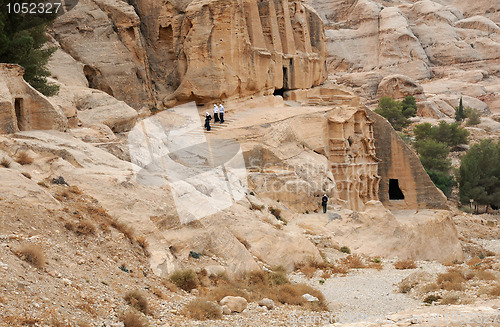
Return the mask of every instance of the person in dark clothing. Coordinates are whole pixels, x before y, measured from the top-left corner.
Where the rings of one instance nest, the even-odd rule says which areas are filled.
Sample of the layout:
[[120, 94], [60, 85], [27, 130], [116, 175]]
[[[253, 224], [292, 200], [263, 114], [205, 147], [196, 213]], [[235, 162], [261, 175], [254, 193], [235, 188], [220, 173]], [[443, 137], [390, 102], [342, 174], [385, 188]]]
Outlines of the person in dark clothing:
[[322, 198], [322, 202], [321, 202], [323, 209], [323, 213], [326, 213], [327, 209], [328, 198], [326, 194], [324, 194]]
[[205, 127], [207, 131], [210, 131], [211, 129], [210, 124], [210, 120], [212, 119], [211, 115], [207, 112], [206, 111], [205, 123]]

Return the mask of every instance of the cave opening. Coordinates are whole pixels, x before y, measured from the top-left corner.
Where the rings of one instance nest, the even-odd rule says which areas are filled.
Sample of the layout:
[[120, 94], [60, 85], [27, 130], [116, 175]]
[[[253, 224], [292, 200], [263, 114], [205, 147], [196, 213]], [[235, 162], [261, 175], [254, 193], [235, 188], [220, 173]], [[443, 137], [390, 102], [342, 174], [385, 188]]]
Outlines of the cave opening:
[[397, 179], [389, 179], [389, 200], [404, 200], [404, 198], [405, 198], [403, 193], [399, 186], [399, 180]]

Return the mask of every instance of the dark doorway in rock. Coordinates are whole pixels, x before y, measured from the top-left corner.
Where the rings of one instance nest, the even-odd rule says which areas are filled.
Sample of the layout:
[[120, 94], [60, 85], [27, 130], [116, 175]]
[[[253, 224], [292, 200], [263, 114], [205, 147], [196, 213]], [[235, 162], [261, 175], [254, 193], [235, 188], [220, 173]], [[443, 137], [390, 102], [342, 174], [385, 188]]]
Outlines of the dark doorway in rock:
[[279, 89], [275, 89], [275, 91], [273, 93], [274, 96], [281, 96], [283, 97], [285, 91], [287, 91], [283, 88]]
[[21, 98], [15, 98], [15, 114], [17, 119], [17, 123], [19, 130], [23, 130], [25, 129], [24, 122], [25, 118], [23, 106], [23, 99]]
[[389, 200], [402, 200], [405, 198], [404, 195], [399, 186], [399, 180], [397, 179], [389, 179]]
[[283, 89], [287, 89], [289, 87], [288, 78], [288, 69], [287, 67], [283, 67]]

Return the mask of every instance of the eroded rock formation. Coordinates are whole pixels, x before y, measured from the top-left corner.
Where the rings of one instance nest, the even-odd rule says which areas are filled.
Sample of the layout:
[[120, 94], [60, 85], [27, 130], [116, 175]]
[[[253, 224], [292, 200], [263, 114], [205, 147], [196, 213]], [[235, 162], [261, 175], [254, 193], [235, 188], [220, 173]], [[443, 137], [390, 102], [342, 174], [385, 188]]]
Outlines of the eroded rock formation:
[[67, 127], [67, 120], [63, 113], [49, 102], [46, 97], [34, 89], [23, 80], [24, 69], [20, 66], [12, 64], [0, 64], [0, 133], [13, 133], [19, 131], [39, 129], [48, 130], [46, 129], [63, 130]]
[[292, 89], [307, 88], [322, 83], [326, 78], [326, 52], [322, 22], [314, 9], [297, 0], [291, 2], [280, 0], [259, 2], [255, 0], [239, 1], [224, 0], [168, 1], [136, 0], [130, 5], [122, 1], [82, 0], [73, 10], [59, 18], [54, 25], [54, 35], [64, 50], [84, 65], [84, 71], [90, 87], [101, 90], [137, 109], [154, 106], [158, 100], [168, 106], [192, 100], [200, 102], [249, 96], [257, 94], [271, 94], [276, 90], [284, 91]]

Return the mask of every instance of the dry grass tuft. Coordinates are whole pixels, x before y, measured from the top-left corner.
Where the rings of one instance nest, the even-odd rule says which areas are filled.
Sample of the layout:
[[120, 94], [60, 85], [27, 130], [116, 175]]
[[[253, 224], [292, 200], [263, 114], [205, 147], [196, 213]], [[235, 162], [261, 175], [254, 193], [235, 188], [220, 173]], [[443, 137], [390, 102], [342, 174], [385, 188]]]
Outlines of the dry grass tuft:
[[440, 288], [448, 291], [455, 290], [463, 290], [466, 279], [463, 272], [459, 270], [454, 270], [452, 269], [445, 273], [439, 274], [437, 278], [437, 283]]
[[364, 263], [362, 257], [357, 254], [351, 254], [353, 255], [348, 255], [347, 257], [340, 259], [341, 263], [345, 268], [350, 269], [361, 268], [365, 268], [366, 266]]
[[145, 236], [143, 235], [142, 235], [138, 237], [137, 236], [136, 240], [139, 246], [141, 246], [146, 252], [149, 246], [149, 243]]
[[11, 164], [11, 161], [8, 159], [4, 157], [0, 160], [0, 166], [3, 166], [5, 168], [9, 168]]
[[114, 220], [111, 222], [111, 226], [116, 229], [123, 233], [130, 241], [130, 242], [134, 242], [135, 237], [134, 235], [134, 231], [132, 227], [122, 222], [121, 222]]
[[17, 156], [16, 158], [16, 162], [22, 165], [27, 165], [33, 163], [33, 159], [26, 151], [21, 151]]
[[175, 271], [169, 276], [169, 280], [173, 283], [178, 287], [186, 291], [189, 291], [198, 287], [199, 283], [199, 280], [197, 275], [196, 274], [193, 270], [184, 270], [180, 271]]
[[455, 294], [451, 295], [452, 294], [447, 294], [441, 299], [440, 304], [443, 305], [454, 304], [458, 304], [460, 300], [459, 296]]
[[131, 310], [129, 310], [119, 319], [124, 323], [124, 327], [147, 327], [148, 325], [144, 318], [141, 314], [135, 311]]
[[42, 268], [46, 263], [46, 259], [42, 248], [38, 245], [30, 243], [24, 245], [19, 249], [14, 252], [19, 256], [19, 257], [28, 262], [34, 266], [38, 268]]
[[88, 220], [84, 220], [82, 221], [81, 221], [76, 224], [75, 231], [78, 235], [90, 235], [95, 234], [96, 228], [94, 224], [90, 221]]
[[250, 210], [255, 210], [262, 211], [265, 207], [265, 205], [260, 205], [250, 202]]
[[219, 319], [222, 317], [222, 313], [220, 307], [216, 304], [205, 299], [200, 298], [196, 298], [185, 305], [182, 311], [183, 314], [188, 317], [193, 319], [200, 320], [215, 319]]
[[397, 269], [403, 270], [404, 269], [413, 269], [418, 268], [413, 260], [400, 260], [394, 264], [394, 267]]
[[149, 314], [149, 305], [146, 297], [142, 292], [137, 289], [132, 291], [127, 292], [125, 296], [124, 297], [125, 301], [131, 306], [137, 310], [145, 314]]

